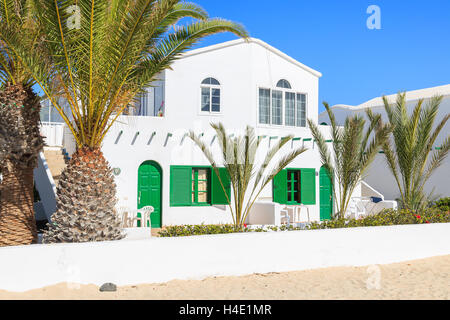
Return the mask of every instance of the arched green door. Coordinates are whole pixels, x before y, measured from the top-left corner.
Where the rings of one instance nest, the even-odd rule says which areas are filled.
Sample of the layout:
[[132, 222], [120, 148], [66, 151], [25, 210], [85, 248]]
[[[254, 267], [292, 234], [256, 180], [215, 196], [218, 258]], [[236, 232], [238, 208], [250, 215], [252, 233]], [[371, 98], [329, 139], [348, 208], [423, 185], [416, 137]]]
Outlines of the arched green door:
[[151, 206], [155, 209], [151, 216], [151, 228], [161, 228], [162, 200], [162, 169], [155, 161], [146, 161], [139, 167], [138, 174], [138, 209], [147, 206]]
[[320, 170], [320, 217], [321, 221], [331, 219], [332, 214], [333, 210], [333, 200], [332, 185], [331, 176], [328, 170], [324, 166]]

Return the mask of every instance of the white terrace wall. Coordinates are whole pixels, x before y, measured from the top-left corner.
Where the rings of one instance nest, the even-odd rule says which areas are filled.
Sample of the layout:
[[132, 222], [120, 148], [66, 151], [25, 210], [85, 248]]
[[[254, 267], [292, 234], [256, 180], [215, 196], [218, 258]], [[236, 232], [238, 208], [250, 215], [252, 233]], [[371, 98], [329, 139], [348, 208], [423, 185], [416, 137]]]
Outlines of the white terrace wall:
[[153, 238], [145, 240], [74, 244], [36, 245], [0, 248], [0, 290], [21, 292], [61, 283], [71, 283], [68, 288], [77, 289], [76, 284], [93, 284], [99, 286], [108, 282], [121, 286], [148, 283], [160, 283], [178, 279], [183, 280], [200, 279], [216, 276], [236, 276], [257, 273], [281, 272], [341, 266], [363, 266], [393, 263], [450, 254], [450, 224], [430, 224], [428, 225], [416, 225], [301, 231], [233, 234], [174, 238]]

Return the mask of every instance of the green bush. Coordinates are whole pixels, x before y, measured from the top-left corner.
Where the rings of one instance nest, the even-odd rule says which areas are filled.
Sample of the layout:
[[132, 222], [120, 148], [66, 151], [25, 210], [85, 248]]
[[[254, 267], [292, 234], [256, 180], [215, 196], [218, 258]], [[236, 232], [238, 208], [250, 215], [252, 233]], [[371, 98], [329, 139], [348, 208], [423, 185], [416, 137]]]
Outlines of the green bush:
[[423, 214], [415, 214], [410, 211], [404, 209], [400, 210], [385, 210], [377, 214], [368, 216], [360, 219], [339, 219], [320, 222], [314, 222], [309, 225], [309, 230], [318, 229], [345, 228], [355, 227], [378, 226], [400, 225], [411, 224], [442, 223], [446, 223], [450, 222], [450, 216], [449, 212], [444, 212], [435, 208], [431, 208], [424, 210]]
[[247, 228], [240, 229], [231, 224], [219, 225], [207, 225], [201, 224], [203, 225], [193, 225], [171, 226], [167, 227], [158, 233], [160, 237], [172, 237], [191, 236], [195, 235], [218, 234], [223, 234], [241, 232], [248, 232]]
[[271, 232], [285, 231], [302, 230], [299, 228], [295, 227], [292, 225], [288, 226], [284, 225], [280, 227], [274, 226], [267, 226], [255, 228], [248, 228], [245, 224], [242, 230], [230, 224], [220, 225], [203, 225], [192, 225], [170, 226], [165, 228], [159, 232], [159, 237], [173, 237], [192, 236], [197, 235], [220, 234], [238, 233], [247, 232], [266, 232], [273, 231]]
[[450, 197], [444, 197], [446, 198], [442, 198], [435, 202], [434, 206], [432, 207], [435, 208], [439, 209], [442, 211], [446, 211], [446, 212], [450, 211]]
[[[365, 217], [361, 219], [338, 219], [320, 222], [313, 222], [306, 228], [310, 230], [322, 229], [345, 228], [357, 227], [380, 226], [435, 223], [450, 223], [450, 211], [445, 212], [436, 208], [429, 208], [419, 215], [407, 210], [385, 210], [377, 214]], [[230, 224], [220, 225], [203, 225], [193, 225], [171, 226], [167, 227], [158, 233], [160, 237], [175, 237], [214, 234], [223, 234], [245, 232], [273, 232], [286, 231], [303, 230], [297, 227], [284, 225], [280, 227], [274, 226], [269, 226], [252, 229], [245, 226], [240, 229]]]

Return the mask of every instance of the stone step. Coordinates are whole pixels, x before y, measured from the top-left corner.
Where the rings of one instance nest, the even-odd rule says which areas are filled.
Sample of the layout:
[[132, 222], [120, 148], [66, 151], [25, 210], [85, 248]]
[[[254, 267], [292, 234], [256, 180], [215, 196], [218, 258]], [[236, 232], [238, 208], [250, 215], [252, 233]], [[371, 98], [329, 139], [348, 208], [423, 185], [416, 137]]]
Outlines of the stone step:
[[158, 233], [163, 229], [161, 228], [152, 228], [151, 231], [152, 237], [159, 237]]
[[56, 185], [58, 185], [58, 180], [62, 172], [66, 166], [66, 163], [62, 149], [57, 150], [51, 149], [52, 150], [46, 149], [44, 149], [44, 155], [46, 159], [47, 163]]

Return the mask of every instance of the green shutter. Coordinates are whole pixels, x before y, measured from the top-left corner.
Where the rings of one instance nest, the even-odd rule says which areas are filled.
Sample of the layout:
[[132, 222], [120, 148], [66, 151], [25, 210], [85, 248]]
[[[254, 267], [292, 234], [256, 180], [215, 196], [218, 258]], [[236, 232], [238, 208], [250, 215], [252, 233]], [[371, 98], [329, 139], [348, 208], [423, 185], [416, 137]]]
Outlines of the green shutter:
[[316, 204], [316, 174], [315, 169], [301, 169], [301, 186], [300, 184], [301, 192], [301, 203], [309, 205]]
[[[218, 168], [220, 177], [220, 181], [214, 169], [215, 168], [211, 168], [211, 205], [229, 205], [227, 198], [231, 200], [231, 185], [229, 176], [228, 171], [224, 168]], [[226, 192], [225, 193], [220, 182], [221, 180]]]
[[170, 206], [190, 206], [192, 198], [191, 193], [191, 183], [192, 167], [186, 166], [171, 166], [170, 171]]
[[275, 176], [272, 183], [273, 195], [273, 202], [276, 202], [282, 204], [286, 204], [287, 202], [287, 170], [282, 170]]

